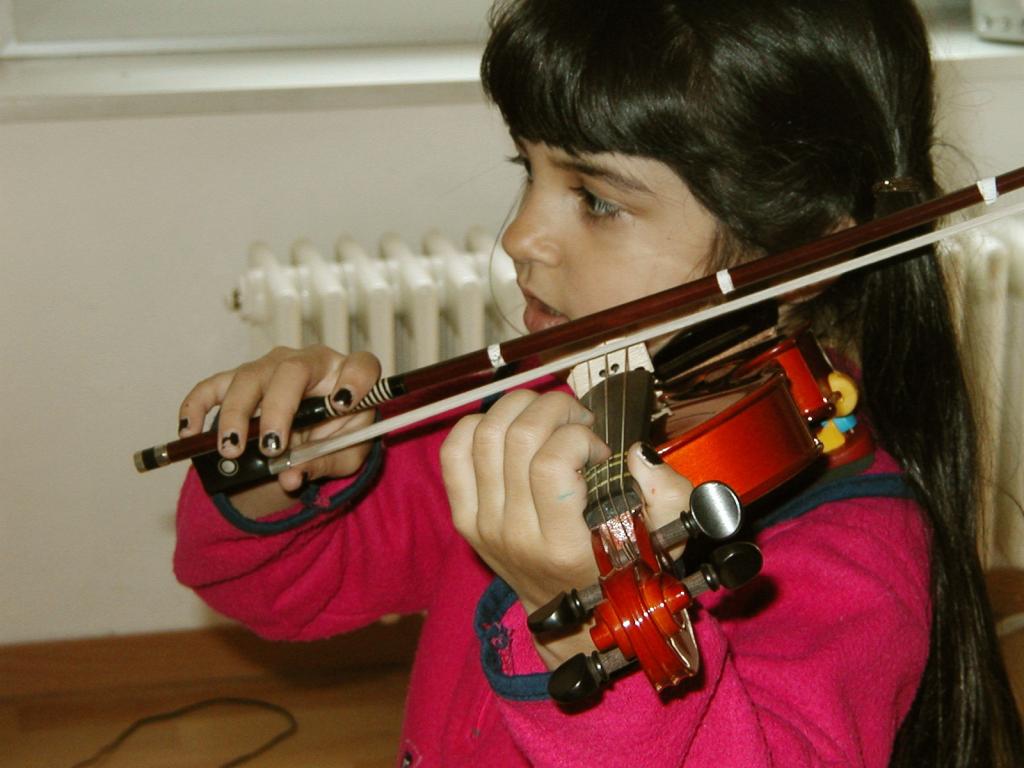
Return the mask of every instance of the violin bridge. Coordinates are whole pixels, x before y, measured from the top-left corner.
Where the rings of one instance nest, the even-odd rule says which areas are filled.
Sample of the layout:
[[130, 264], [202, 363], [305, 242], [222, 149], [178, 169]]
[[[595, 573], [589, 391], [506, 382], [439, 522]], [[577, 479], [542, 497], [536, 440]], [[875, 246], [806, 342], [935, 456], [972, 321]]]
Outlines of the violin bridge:
[[654, 366], [646, 346], [643, 342], [622, 349], [601, 355], [578, 365], [573, 368], [568, 379], [568, 383], [577, 397], [581, 397], [611, 376], [629, 371], [644, 370], [654, 373]]

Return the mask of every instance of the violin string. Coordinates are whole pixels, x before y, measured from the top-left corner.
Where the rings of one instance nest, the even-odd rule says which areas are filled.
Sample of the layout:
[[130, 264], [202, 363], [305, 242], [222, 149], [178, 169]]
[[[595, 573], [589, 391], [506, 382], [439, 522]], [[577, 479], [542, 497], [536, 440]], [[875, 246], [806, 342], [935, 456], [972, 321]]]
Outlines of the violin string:
[[630, 381], [628, 359], [628, 351], [625, 355], [625, 362], [621, 371], [622, 381], [619, 409], [619, 433], [616, 448], [615, 462], [619, 489], [619, 499], [626, 499], [625, 474], [626, 427], [626, 408], [629, 401], [628, 392]]
[[304, 444], [268, 462], [268, 470], [274, 474], [308, 461], [419, 423], [478, 401], [489, 396], [531, 383], [597, 357], [692, 327], [708, 320], [801, 290], [854, 271], [862, 269], [1023, 211], [1024, 201], [963, 221], [851, 259], [789, 279], [771, 286], [739, 295], [733, 294], [729, 300], [670, 320], [657, 323], [635, 332], [605, 340], [589, 349], [556, 358], [535, 367], [379, 421], [363, 429]]
[[626, 427], [627, 408], [630, 401], [630, 388], [633, 384], [629, 362], [629, 350], [623, 350], [623, 362], [621, 371], [616, 371], [620, 379], [618, 407], [619, 411], [618, 432], [613, 460], [613, 467], [620, 505], [616, 511], [622, 522], [628, 521], [628, 528], [622, 531], [622, 539], [629, 562], [635, 560], [638, 556], [635, 537], [635, 530], [632, 523], [630, 505], [632, 496], [627, 494], [626, 461], [627, 440]]

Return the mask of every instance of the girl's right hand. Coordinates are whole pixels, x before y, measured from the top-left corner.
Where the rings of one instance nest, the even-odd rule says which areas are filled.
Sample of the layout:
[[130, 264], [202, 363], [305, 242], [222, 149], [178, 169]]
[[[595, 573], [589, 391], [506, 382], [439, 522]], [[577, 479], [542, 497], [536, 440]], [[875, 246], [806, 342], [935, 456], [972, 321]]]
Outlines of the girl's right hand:
[[[245, 449], [250, 418], [259, 411], [259, 447], [266, 456], [273, 457], [308, 440], [317, 440], [368, 426], [375, 418], [372, 410], [333, 419], [305, 430], [291, 430], [291, 421], [301, 399], [313, 396], [330, 396], [336, 412], [342, 413], [362, 399], [380, 376], [380, 363], [372, 354], [359, 352], [346, 356], [322, 345], [302, 349], [276, 348], [263, 357], [232, 370], [218, 373], [198, 383], [185, 398], [179, 410], [180, 437], [187, 437], [200, 432], [210, 411], [219, 404], [218, 433], [218, 450], [225, 458], [237, 458]], [[310, 479], [351, 475], [362, 465], [370, 449], [369, 442], [312, 460], [278, 474], [276, 482], [238, 494], [233, 500], [242, 512], [251, 517], [259, 517], [290, 505], [294, 501], [288, 496]]]

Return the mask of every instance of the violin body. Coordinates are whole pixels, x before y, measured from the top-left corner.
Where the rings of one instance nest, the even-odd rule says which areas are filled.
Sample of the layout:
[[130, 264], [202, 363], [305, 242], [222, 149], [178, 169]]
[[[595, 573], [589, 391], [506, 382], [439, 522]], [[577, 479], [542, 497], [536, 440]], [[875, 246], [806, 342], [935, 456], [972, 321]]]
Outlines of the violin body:
[[709, 481], [723, 482], [733, 490], [745, 506], [802, 472], [821, 455], [821, 449], [798, 410], [790, 390], [790, 381], [781, 369], [772, 367], [762, 371], [745, 382], [721, 391], [673, 403], [674, 398], [668, 398], [672, 413], [668, 420], [680, 422], [696, 421], [695, 425], [660, 444], [657, 449], [663, 460], [696, 486]]
[[[845, 463], [871, 450], [869, 432], [858, 428], [850, 417], [857, 404], [856, 387], [848, 377], [835, 371], [812, 335], [804, 331], [793, 336], [773, 336], [744, 351], [695, 370], [666, 383], [663, 398], [670, 412], [663, 427], [667, 436], [657, 448], [663, 460], [696, 485], [712, 480], [728, 484], [746, 506], [800, 474], [826, 452], [833, 463]], [[835, 416], [849, 420], [844, 426], [847, 435], [834, 444], [821, 438], [827, 427]]]

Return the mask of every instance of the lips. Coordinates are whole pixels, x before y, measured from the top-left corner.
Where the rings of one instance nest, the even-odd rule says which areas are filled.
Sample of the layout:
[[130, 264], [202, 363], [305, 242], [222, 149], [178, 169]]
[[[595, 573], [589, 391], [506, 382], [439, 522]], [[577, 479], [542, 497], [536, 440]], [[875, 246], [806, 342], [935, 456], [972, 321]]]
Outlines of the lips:
[[569, 318], [547, 305], [527, 290], [522, 289], [526, 304], [523, 316], [524, 325], [531, 334], [548, 328], [568, 322]]

